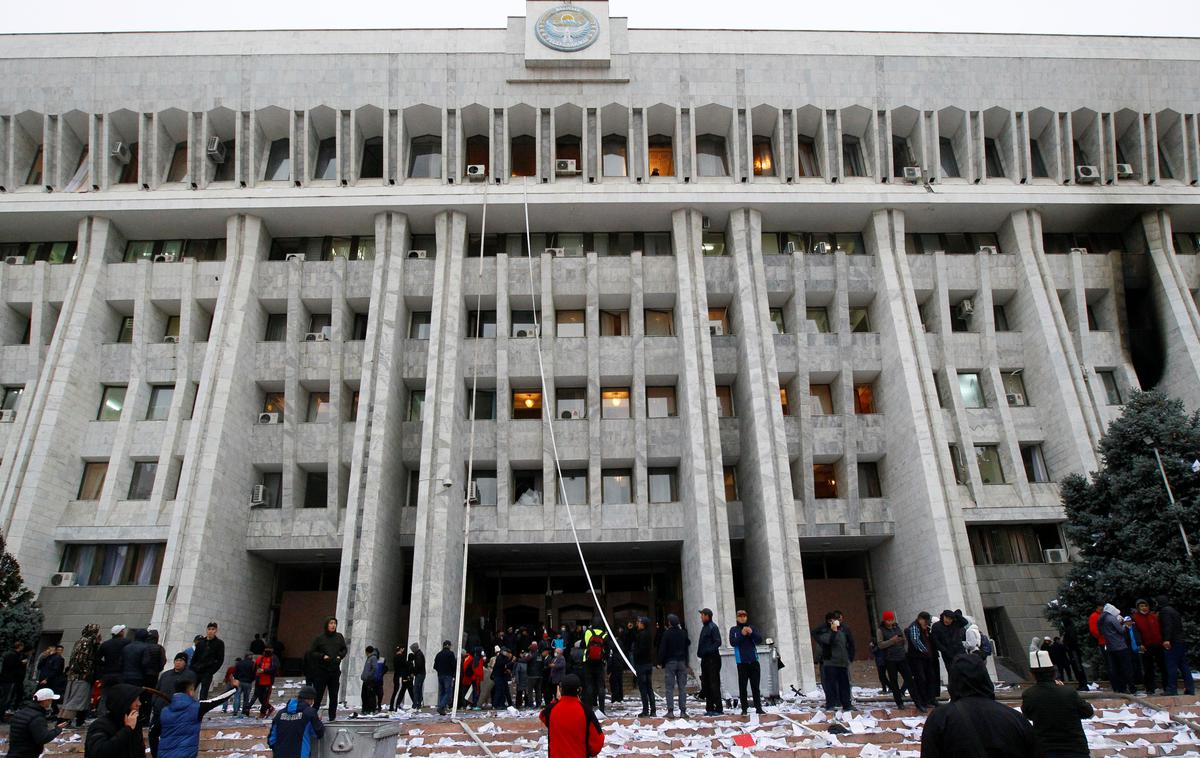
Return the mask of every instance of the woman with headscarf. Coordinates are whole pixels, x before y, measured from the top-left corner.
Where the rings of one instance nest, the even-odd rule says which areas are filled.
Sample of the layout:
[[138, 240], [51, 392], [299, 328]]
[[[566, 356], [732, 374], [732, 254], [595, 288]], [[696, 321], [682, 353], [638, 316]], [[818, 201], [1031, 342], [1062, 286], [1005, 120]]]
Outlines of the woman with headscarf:
[[67, 668], [67, 684], [61, 707], [60, 717], [65, 720], [75, 719], [77, 726], [82, 726], [90, 710], [92, 688], [96, 677], [101, 639], [98, 624], [89, 624], [83, 628], [80, 638], [74, 644]]

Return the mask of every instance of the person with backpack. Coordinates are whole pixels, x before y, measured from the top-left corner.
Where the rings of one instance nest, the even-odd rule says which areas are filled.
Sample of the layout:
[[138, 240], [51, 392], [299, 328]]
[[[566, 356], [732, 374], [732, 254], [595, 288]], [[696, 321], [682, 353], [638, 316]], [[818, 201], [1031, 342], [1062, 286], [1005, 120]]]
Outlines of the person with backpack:
[[568, 675], [562, 682], [560, 696], [544, 708], [539, 717], [548, 730], [548, 758], [590, 758], [599, 754], [604, 744], [604, 733], [592, 709], [579, 700], [580, 680], [574, 675]]
[[605, 712], [605, 662], [608, 637], [601, 618], [597, 616], [594, 620], [592, 626], [585, 631], [583, 636], [584, 652], [584, 678], [583, 682], [584, 702], [591, 708]]

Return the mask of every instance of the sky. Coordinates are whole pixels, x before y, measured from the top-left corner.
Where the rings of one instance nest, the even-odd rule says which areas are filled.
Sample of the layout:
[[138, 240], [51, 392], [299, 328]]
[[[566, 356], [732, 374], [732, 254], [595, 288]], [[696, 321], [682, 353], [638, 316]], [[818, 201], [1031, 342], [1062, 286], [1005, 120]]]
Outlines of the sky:
[[[853, 2], [821, 0], [737, 0], [733, 3], [708, 0], [611, 0], [611, 15], [628, 17], [631, 28], [715, 28], [898, 31], [946, 31], [1167, 36], [1200, 36], [1200, 2], [1195, 0], [972, 0], [857, 0]], [[523, 0], [457, 0], [453, 3], [421, 2], [417, 0], [357, 0], [338, 2], [327, 0], [204, 0], [200, 2], [174, 2], [159, 0], [125, 0], [116, 4], [81, 0], [21, 4], [21, 12], [2, 15], [0, 33], [241, 29], [378, 28], [502, 28], [508, 15], [525, 15]]]

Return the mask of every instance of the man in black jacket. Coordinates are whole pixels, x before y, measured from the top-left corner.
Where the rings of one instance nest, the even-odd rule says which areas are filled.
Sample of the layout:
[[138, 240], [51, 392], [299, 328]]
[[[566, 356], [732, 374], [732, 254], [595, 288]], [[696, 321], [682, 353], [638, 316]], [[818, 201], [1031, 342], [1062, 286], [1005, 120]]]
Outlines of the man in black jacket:
[[124, 647], [131, 642], [126, 635], [126, 626], [119, 624], [112, 627], [110, 639], [102, 643], [99, 648], [99, 662], [98, 673], [101, 679], [111, 675], [120, 677], [122, 670], [123, 653]]
[[1058, 758], [1087, 758], [1090, 754], [1081, 719], [1093, 717], [1093, 707], [1082, 699], [1077, 688], [1056, 684], [1055, 679], [1055, 666], [1049, 652], [1040, 650], [1029, 653], [1030, 665], [1037, 683], [1025, 690], [1022, 696], [1022, 713], [1033, 725], [1036, 739], [1042, 755]]
[[[194, 672], [187, 669], [187, 655], [181, 651], [174, 658], [171, 668], [161, 674], [154, 686], [159, 692], [172, 694], [176, 692], [176, 685], [181, 681], [190, 681], [195, 682], [196, 678]], [[153, 757], [157, 758], [157, 753], [159, 738], [161, 734], [161, 723], [158, 717], [168, 702], [155, 696], [151, 701], [150, 727], [147, 734], [148, 745]], [[143, 716], [139, 706], [139, 717]]]
[[414, 710], [423, 707], [423, 688], [427, 671], [426, 656], [416, 641], [410, 645], [410, 653], [408, 657], [408, 662], [413, 678], [412, 703]]
[[134, 640], [125, 646], [122, 651], [121, 676], [121, 683], [143, 687], [144, 671], [150, 649], [147, 641], [148, 635], [146, 629], [135, 629], [133, 633]]
[[438, 693], [437, 712], [441, 715], [445, 715], [452, 699], [454, 687], [454, 679], [458, 670], [457, 658], [452, 649], [452, 644], [449, 640], [445, 640], [441, 651], [435, 656], [433, 668], [438, 680]]
[[649, 619], [645, 617], [640, 617], [637, 623], [632, 650], [632, 656], [635, 669], [637, 682], [642, 703], [642, 711], [638, 717], [656, 716], [656, 702], [651, 683], [654, 661], [653, 634], [649, 627]]
[[137, 725], [138, 719], [140, 687], [124, 684], [112, 684], [105, 695], [105, 715], [94, 720], [86, 733], [84, 758], [144, 758], [145, 746], [141, 731]]
[[16, 710], [21, 707], [24, 691], [24, 679], [29, 661], [29, 655], [26, 651], [24, 642], [19, 640], [14, 643], [13, 650], [6, 653], [0, 666], [0, 719], [4, 716], [7, 710]]
[[66, 665], [63, 655], [62, 646], [52, 646], [42, 658], [38, 665], [39, 686], [49, 688], [57, 694], [61, 695], [65, 690], [67, 680], [65, 671]]
[[204, 700], [208, 698], [209, 690], [213, 676], [222, 669], [225, 656], [224, 642], [217, 636], [218, 625], [215, 621], [209, 623], [206, 628], [206, 636], [197, 643], [191, 662], [191, 668], [196, 674], [199, 685], [199, 699]]
[[701, 693], [706, 705], [705, 715], [711, 716], [723, 714], [720, 677], [721, 665], [720, 653], [721, 633], [713, 619], [712, 609], [705, 608], [699, 611], [702, 625], [699, 633], [697, 655], [700, 660], [701, 675], [700, 679]]
[[668, 629], [663, 633], [659, 651], [659, 664], [665, 671], [667, 718], [674, 718], [673, 690], [677, 687], [680, 716], [686, 719], [686, 683], [690, 642], [686, 631], [681, 627], [679, 619], [675, 614], [668, 614]]
[[51, 689], [43, 688], [35, 693], [32, 700], [27, 702], [13, 714], [10, 724], [8, 758], [38, 758], [42, 753], [45, 746], [61, 733], [62, 725], [50, 726], [47, 720], [48, 713], [54, 702], [60, 699]]
[[[958, 655], [966, 651], [963, 645], [967, 624], [960, 611], [952, 611], [947, 609], [942, 611], [938, 621], [934, 623], [931, 632], [931, 636], [942, 661], [943, 666], [948, 672], [952, 661]], [[940, 691], [940, 682], [937, 690]]]
[[347, 655], [347, 648], [344, 636], [337, 632], [338, 621], [333, 616], [326, 620], [325, 629], [313, 641], [309, 649], [313, 659], [313, 672], [316, 707], [319, 711], [321, 700], [327, 690], [329, 694], [329, 721], [336, 720], [338, 694], [340, 682], [340, 663]]
[[1155, 600], [1157, 606], [1162, 634], [1165, 663], [1164, 693], [1168, 695], [1177, 695], [1176, 678], [1180, 676], [1183, 680], [1185, 695], [1195, 695], [1194, 680], [1188, 662], [1186, 641], [1181, 614], [1170, 605], [1169, 598], [1165, 595], [1159, 595]]
[[855, 657], [856, 650], [854, 640], [849, 628], [842, 625], [842, 613], [836, 610], [826, 613], [825, 624], [811, 631], [812, 637], [817, 642], [821, 667], [821, 679], [825, 697], [825, 710], [833, 710], [839, 707], [844, 710], [851, 710], [853, 706], [849, 676], [849, 668]]
[[954, 658], [948, 673], [948, 686], [951, 702], [934, 710], [926, 720], [921, 740], [921, 758], [1027, 758], [1038, 754], [1033, 730], [1028, 721], [1013, 709], [994, 701], [994, 686], [987, 672], [983, 659], [972, 653], [963, 653]]

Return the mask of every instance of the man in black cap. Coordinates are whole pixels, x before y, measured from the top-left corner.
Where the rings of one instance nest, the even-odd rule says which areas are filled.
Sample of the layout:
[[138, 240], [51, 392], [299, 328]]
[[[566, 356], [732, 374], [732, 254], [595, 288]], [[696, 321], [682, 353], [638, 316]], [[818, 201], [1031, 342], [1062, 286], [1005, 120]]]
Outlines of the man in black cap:
[[304, 685], [300, 690], [296, 698], [289, 700], [286, 706], [278, 711], [273, 718], [267, 741], [273, 752], [274, 758], [308, 758], [312, 753], [313, 743], [324, 735], [324, 726], [314, 705], [317, 697], [316, 689], [310, 685]]
[[[197, 681], [195, 673], [187, 668], [188, 660], [186, 653], [180, 652], [175, 655], [172, 668], [159, 675], [156, 688], [160, 692], [172, 696], [176, 691], [176, 684], [181, 681]], [[148, 744], [153, 757], [157, 758], [159, 741], [162, 729], [161, 712], [168, 702], [161, 698], [155, 697], [150, 700], [150, 705], [152, 712], [149, 719]]]
[[701, 629], [699, 633], [697, 653], [701, 663], [700, 694], [705, 700], [706, 706], [705, 715], [711, 716], [723, 714], [720, 677], [721, 665], [720, 655], [721, 633], [713, 619], [712, 609], [705, 608], [699, 611], [701, 622]]

